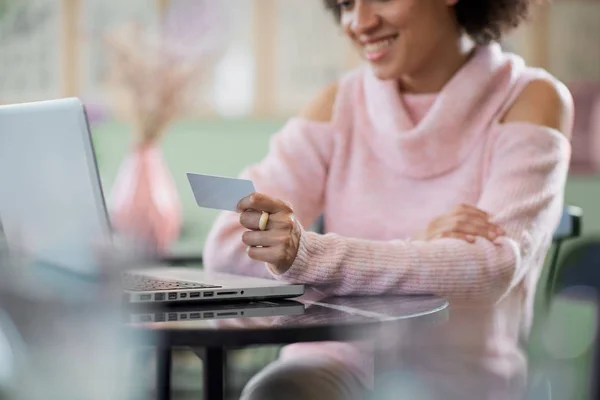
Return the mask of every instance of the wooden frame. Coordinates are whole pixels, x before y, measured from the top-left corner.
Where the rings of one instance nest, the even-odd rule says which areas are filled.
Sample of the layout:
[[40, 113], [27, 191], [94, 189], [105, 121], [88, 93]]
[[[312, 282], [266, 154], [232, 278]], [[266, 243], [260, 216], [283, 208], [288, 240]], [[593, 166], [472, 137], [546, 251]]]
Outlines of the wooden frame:
[[[83, 0], [60, 0], [60, 19], [61, 55], [60, 59], [61, 65], [61, 96], [65, 97], [80, 96], [82, 87], [82, 64], [81, 55], [82, 51], [81, 44], [82, 36], [80, 30], [80, 25], [82, 20]], [[169, 6], [170, 0], [156, 0], [156, 6], [160, 14], [164, 14]]]
[[276, 39], [277, 31], [277, 0], [253, 0], [254, 7], [252, 28], [253, 34], [253, 48], [255, 63], [255, 88], [253, 114], [260, 117], [272, 115], [275, 111], [276, 83], [277, 70], [276, 59], [277, 43]]
[[81, 20], [82, 0], [60, 0], [60, 15], [61, 21], [60, 25], [61, 43], [61, 55], [60, 59], [61, 65], [61, 95], [65, 97], [78, 96], [81, 91], [82, 72], [81, 53], [81, 36], [79, 30], [79, 25]]
[[[252, 116], [267, 117], [276, 115], [280, 111], [277, 106], [278, 70], [277, 60], [278, 8], [282, 0], [248, 0], [253, 3], [252, 22], [252, 49], [255, 61], [255, 89]], [[60, 91], [62, 96], [77, 96], [81, 94], [83, 73], [81, 22], [83, 9], [86, 0], [60, 0], [60, 35], [61, 39], [60, 54]], [[517, 40], [522, 54], [528, 64], [551, 70], [551, 51], [550, 44], [551, 22], [550, 5], [542, 5], [535, 8], [532, 23], [522, 28]], [[362, 62], [359, 55], [349, 46], [345, 56], [341, 62], [347, 70], [353, 68]], [[167, 11], [171, 0], [155, 0], [154, 4], [161, 15]], [[203, 110], [213, 113], [207, 106], [202, 105]], [[593, 0], [582, 0], [582, 3], [599, 1]]]

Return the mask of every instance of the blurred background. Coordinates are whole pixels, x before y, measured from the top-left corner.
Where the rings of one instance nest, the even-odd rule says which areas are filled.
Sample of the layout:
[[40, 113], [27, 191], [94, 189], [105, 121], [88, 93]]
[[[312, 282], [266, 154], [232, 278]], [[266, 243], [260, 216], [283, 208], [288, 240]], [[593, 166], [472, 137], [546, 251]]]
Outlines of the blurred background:
[[[165, 243], [176, 254], [199, 255], [217, 211], [197, 208], [186, 178], [186, 171], [233, 177], [250, 164], [259, 161], [268, 151], [269, 138], [326, 85], [362, 63], [319, 0], [0, 0], [0, 104], [78, 96], [84, 101], [89, 116], [102, 183], [109, 205], [119, 203], [119, 179], [131, 173], [123, 165], [148, 137], [161, 156], [160, 167], [169, 172], [171, 182], [157, 182], [158, 187], [173, 187], [172, 207], [176, 227]], [[582, 238], [565, 243], [560, 262], [574, 264], [588, 272], [599, 265], [600, 197], [600, 0], [554, 0], [551, 4], [536, 8], [530, 22], [506, 38], [502, 46], [523, 56], [530, 65], [543, 67], [567, 84], [575, 98], [576, 116], [572, 163], [564, 202], [584, 209]], [[578, 302], [561, 304], [562, 323], [578, 327], [572, 337], [595, 330], [594, 311]], [[589, 349], [567, 355], [570, 367], [589, 368]], [[185, 365], [175, 372], [175, 385], [185, 386]], [[253, 353], [239, 356], [254, 362], [261, 357]], [[160, 128], [151, 117], [161, 113]], [[573, 374], [577, 381], [588, 374]], [[120, 191], [137, 190], [133, 186]], [[582, 380], [574, 386], [586, 386]]]
[[[169, 246], [177, 252], [195, 253], [201, 251], [206, 234], [216, 213], [196, 207], [185, 177], [186, 171], [235, 177], [248, 164], [259, 160], [267, 153], [269, 137], [326, 85], [362, 63], [330, 16], [323, 9], [321, 0], [288, 1], [284, 0], [127, 0], [0, 0], [0, 103], [10, 103], [78, 95], [88, 108], [105, 193], [109, 198], [122, 161], [135, 143], [135, 128], [123, 115], [122, 102], [111, 78], [111, 51], [106, 39], [129, 24], [137, 24], [156, 34], [166, 25], [173, 43], [183, 44], [187, 53], [203, 52], [193, 59], [199, 69], [199, 81], [194, 86], [193, 99], [185, 110], [174, 118], [161, 137], [160, 147], [178, 191], [182, 217], [180, 234]], [[600, 116], [592, 111], [600, 109], [600, 2], [593, 0], [554, 0], [551, 5], [537, 9], [531, 22], [506, 39], [505, 47], [522, 55], [529, 64], [545, 68], [569, 85], [577, 102], [577, 128], [573, 142], [575, 153], [566, 197], [568, 203], [582, 206], [586, 212], [583, 236], [600, 233], [600, 211], [594, 212], [600, 193], [597, 172], [600, 167]]]

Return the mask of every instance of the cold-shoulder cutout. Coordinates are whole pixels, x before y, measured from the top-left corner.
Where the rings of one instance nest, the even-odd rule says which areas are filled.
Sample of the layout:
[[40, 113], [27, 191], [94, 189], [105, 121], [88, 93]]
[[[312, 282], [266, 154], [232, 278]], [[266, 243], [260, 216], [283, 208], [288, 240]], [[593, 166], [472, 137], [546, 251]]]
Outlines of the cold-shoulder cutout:
[[338, 84], [335, 83], [328, 86], [317, 96], [311, 101], [307, 105], [299, 114], [300, 118], [316, 122], [331, 122], [333, 118], [334, 110], [338, 89]]
[[554, 129], [560, 132], [566, 136], [570, 136], [573, 122], [573, 100], [567, 88], [563, 84], [558, 81], [549, 79], [535, 79], [526, 86], [502, 118], [501, 123], [522, 122], [546, 127]]

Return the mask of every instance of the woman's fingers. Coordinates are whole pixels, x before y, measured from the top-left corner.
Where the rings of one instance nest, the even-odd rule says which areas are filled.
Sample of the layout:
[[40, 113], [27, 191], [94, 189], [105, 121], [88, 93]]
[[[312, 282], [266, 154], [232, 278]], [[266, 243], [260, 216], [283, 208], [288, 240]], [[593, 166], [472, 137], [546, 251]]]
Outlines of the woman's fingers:
[[[276, 199], [261, 193], [254, 193], [240, 200], [236, 208], [240, 213], [240, 224], [250, 230], [242, 235], [242, 240], [247, 246], [247, 252], [250, 258], [267, 263], [275, 273], [283, 273], [292, 266], [298, 251], [302, 229], [295, 217], [291, 205], [284, 201]], [[259, 229], [259, 225], [263, 211], [269, 214], [268, 222], [263, 229]]]
[[293, 211], [289, 204], [285, 202], [271, 197], [261, 193], [252, 193], [252, 194], [242, 199], [237, 206], [238, 211], [242, 212], [248, 210], [256, 210], [261, 212], [264, 211], [273, 214], [281, 212], [293, 212]]
[[496, 226], [488, 222], [475, 219], [468, 220], [463, 220], [456, 223], [448, 230], [451, 231], [458, 232], [472, 235], [484, 237], [490, 240], [494, 240], [501, 235]]
[[488, 232], [488, 236], [494, 237], [502, 236], [506, 234], [502, 228], [488, 220], [473, 219], [468, 221], [481, 232]]
[[467, 222], [478, 229], [487, 231], [496, 235], [497, 236], [504, 235], [505, 233], [503, 229], [488, 220], [484, 220], [480, 218], [467, 218]]
[[440, 235], [440, 237], [445, 238], [452, 238], [461, 240], [466, 241], [470, 243], [475, 243], [476, 239], [475, 236], [458, 232], [445, 232]]
[[[249, 210], [245, 210], [240, 215], [240, 221], [241, 225], [248, 229], [255, 230], [259, 230], [259, 224], [262, 213], [261, 211]], [[266, 226], [266, 230], [273, 229], [276, 223], [275, 219], [273, 215], [269, 215], [269, 218]]]
[[461, 204], [457, 209], [456, 215], [463, 219], [467, 220], [472, 221], [476, 224], [486, 224], [486, 229], [496, 233], [496, 235], [503, 235], [505, 234], [504, 230], [496, 225], [490, 222], [491, 216], [490, 214], [473, 206], [465, 204]]
[[[285, 213], [280, 213], [276, 214], [270, 214], [265, 230], [290, 230], [294, 222], [294, 218], [293, 214]], [[261, 211], [251, 210], [245, 210], [240, 215], [240, 221], [241, 225], [250, 230], [259, 230], [259, 224], [262, 213]]]
[[464, 240], [473, 243], [477, 237], [482, 237], [494, 242], [500, 236], [505, 235], [505, 231], [495, 224], [490, 221], [491, 217], [488, 213], [474, 206], [466, 204], [460, 204], [451, 211], [433, 220], [428, 226], [425, 235], [426, 240], [442, 237], [449, 237]]
[[280, 259], [279, 252], [276, 247], [253, 247], [249, 246], [247, 249], [247, 253], [250, 258], [256, 261], [264, 262], [270, 264], [277, 269], [275, 272], [281, 272], [277, 266]]
[[243, 233], [242, 238], [242, 242], [248, 246], [253, 246], [270, 247], [279, 245], [283, 243], [287, 240], [287, 235], [283, 234], [279, 231], [270, 231], [247, 231]]
[[467, 218], [463, 217], [447, 219], [439, 221], [437, 225], [433, 230], [433, 236], [438, 236], [449, 233], [453, 233], [462, 235], [461, 237], [471, 236], [478, 237], [483, 237], [491, 241], [495, 240], [500, 236], [505, 235], [504, 231], [494, 224], [480, 218]]
[[452, 213], [452, 214], [459, 215], [465, 214], [466, 215], [479, 216], [479, 217], [487, 220], [487, 219], [491, 218], [490, 214], [474, 206], [467, 204], [461, 204], [456, 207]]
[[[270, 265], [269, 267], [277, 274], [285, 273], [290, 267], [296, 255], [294, 248], [287, 243], [269, 247], [261, 247], [247, 246], [247, 253], [250, 258], [256, 261], [264, 262]], [[282, 264], [281, 260], [290, 260], [287, 262]]]

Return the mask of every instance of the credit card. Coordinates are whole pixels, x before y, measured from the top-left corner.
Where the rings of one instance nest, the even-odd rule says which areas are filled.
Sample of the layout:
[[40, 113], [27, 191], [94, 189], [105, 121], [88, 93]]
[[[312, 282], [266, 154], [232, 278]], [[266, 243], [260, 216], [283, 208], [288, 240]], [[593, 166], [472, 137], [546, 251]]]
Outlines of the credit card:
[[254, 184], [249, 180], [208, 175], [191, 173], [186, 173], [198, 206], [207, 208], [232, 211], [236, 211], [236, 207], [241, 199], [255, 192]]

